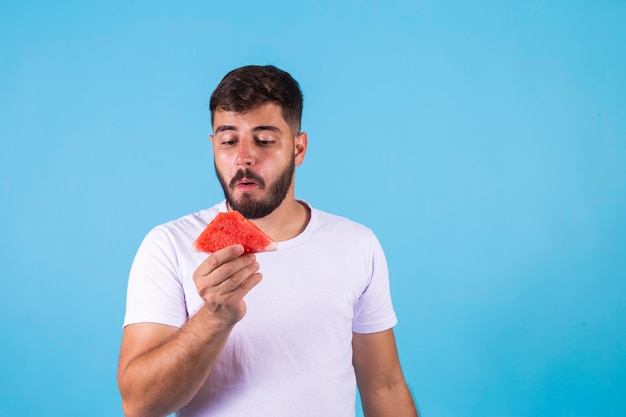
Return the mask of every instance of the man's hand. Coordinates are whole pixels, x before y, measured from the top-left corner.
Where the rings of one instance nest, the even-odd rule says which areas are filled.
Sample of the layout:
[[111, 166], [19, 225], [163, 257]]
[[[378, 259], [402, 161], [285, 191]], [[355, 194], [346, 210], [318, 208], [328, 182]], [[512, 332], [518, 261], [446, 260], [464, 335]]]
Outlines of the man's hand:
[[245, 249], [240, 245], [233, 245], [215, 252], [199, 265], [193, 276], [196, 287], [199, 294], [205, 302], [205, 309], [214, 324], [229, 327], [241, 320], [246, 312], [246, 306], [243, 297], [262, 280], [262, 275], [258, 271], [260, 267], [253, 254], [242, 255]]
[[210, 373], [225, 345], [232, 328], [247, 313], [243, 297], [262, 280], [258, 264], [252, 255], [243, 255], [243, 246], [234, 245], [213, 253], [197, 268], [193, 276], [198, 292], [206, 304], [180, 329], [162, 324], [150, 323], [138, 323], [127, 326], [123, 334], [118, 374], [118, 378], [125, 416], [165, 416], [184, 406], [195, 396]]

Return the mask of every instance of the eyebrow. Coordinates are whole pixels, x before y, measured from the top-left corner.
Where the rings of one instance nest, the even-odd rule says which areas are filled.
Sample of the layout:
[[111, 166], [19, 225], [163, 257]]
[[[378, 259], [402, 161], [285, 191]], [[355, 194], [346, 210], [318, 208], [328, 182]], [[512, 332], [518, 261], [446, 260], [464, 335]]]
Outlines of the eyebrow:
[[277, 133], [281, 133], [281, 131], [278, 127], [270, 125], [263, 125], [253, 128], [254, 133], [255, 132], [260, 131], [269, 131]]
[[[279, 133], [281, 133], [281, 131], [278, 127], [270, 125], [259, 125], [261, 126], [257, 126], [252, 129], [253, 132], [265, 131], [269, 131]], [[221, 125], [215, 130], [215, 134], [217, 134], [224, 131], [236, 131], [238, 130], [235, 126], [231, 125]]]

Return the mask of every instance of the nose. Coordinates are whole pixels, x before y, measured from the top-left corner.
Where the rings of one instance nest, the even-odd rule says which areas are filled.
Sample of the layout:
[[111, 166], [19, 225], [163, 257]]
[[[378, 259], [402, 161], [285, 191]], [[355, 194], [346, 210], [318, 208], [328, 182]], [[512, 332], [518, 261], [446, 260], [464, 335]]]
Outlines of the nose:
[[242, 139], [239, 143], [237, 155], [237, 164], [240, 165], [250, 166], [254, 163], [255, 159], [253, 147], [248, 140]]

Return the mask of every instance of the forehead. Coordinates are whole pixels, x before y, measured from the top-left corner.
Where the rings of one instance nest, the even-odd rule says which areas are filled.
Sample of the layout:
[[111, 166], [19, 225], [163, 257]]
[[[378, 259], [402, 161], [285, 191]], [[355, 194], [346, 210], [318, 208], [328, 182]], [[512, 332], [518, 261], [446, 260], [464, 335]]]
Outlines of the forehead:
[[272, 126], [277, 128], [282, 131], [288, 132], [288, 126], [283, 116], [281, 107], [273, 103], [268, 103], [256, 107], [250, 110], [243, 112], [239, 112], [220, 110], [215, 111], [213, 117], [213, 124], [214, 132], [217, 133], [226, 126], [231, 130], [240, 130], [253, 129], [259, 126]]

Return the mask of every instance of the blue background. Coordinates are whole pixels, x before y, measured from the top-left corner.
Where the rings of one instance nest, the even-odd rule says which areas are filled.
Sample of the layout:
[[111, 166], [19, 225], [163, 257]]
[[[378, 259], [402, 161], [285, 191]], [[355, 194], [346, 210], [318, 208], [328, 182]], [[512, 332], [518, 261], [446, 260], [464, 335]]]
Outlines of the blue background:
[[294, 2], [122, 2], [3, 2], [0, 14], [0, 266], [1, 275], [0, 416], [121, 416], [116, 369], [128, 269], [138, 245], [150, 227], [211, 205], [223, 196], [213, 173], [208, 105], [210, 93], [227, 71], [242, 65], [272, 63], [289, 71], [301, 83], [305, 96], [304, 130], [309, 131], [310, 145], [305, 163], [298, 171], [297, 195], [322, 209], [348, 216], [373, 228], [388, 254], [395, 305], [400, 321], [396, 331], [404, 373], [424, 416], [625, 416], [626, 404], [626, 3], [622, 1], [405, 1], [310, 1]]

